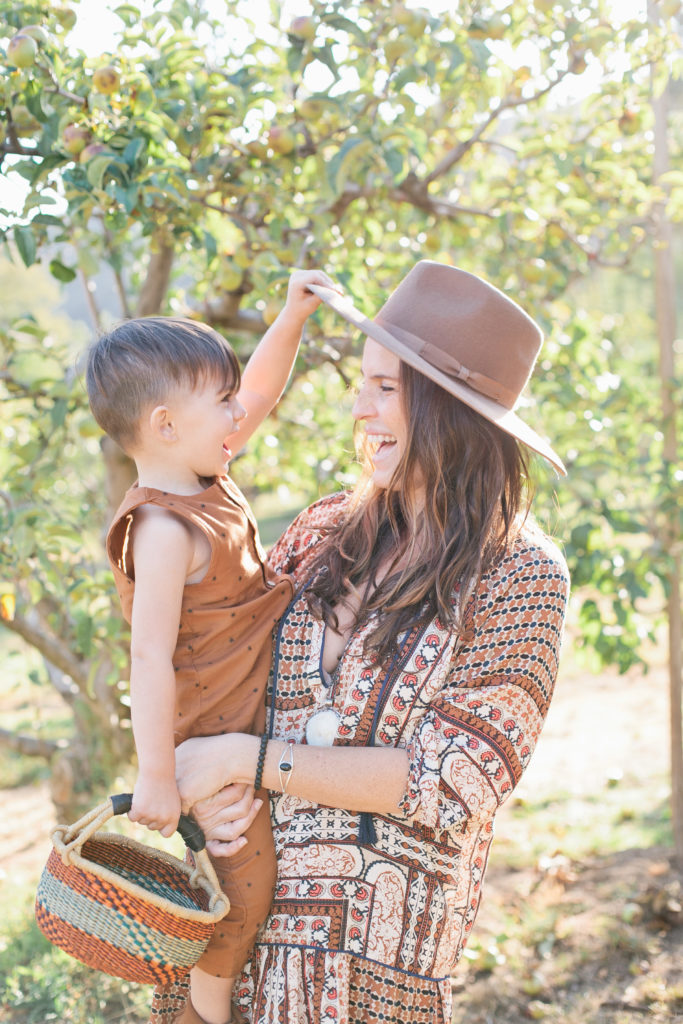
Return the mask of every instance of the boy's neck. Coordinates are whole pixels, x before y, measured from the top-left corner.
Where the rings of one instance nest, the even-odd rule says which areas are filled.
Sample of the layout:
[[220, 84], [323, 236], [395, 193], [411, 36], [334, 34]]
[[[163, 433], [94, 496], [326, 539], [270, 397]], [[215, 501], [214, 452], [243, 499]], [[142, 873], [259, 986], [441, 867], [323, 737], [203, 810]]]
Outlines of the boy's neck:
[[174, 466], [162, 465], [142, 459], [135, 458], [139, 486], [152, 488], [174, 494], [183, 495], [191, 495], [200, 493], [213, 484], [214, 480], [198, 477], [193, 471]]

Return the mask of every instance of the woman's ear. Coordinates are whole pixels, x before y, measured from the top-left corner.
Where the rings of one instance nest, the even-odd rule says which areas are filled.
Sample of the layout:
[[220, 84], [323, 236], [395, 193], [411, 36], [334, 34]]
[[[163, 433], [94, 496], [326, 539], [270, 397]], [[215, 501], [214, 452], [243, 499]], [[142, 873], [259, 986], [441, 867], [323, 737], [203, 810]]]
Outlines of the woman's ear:
[[167, 406], [163, 405], [159, 405], [152, 409], [149, 415], [148, 424], [152, 436], [162, 441], [171, 442], [177, 440], [177, 433], [175, 424], [171, 417], [171, 412]]

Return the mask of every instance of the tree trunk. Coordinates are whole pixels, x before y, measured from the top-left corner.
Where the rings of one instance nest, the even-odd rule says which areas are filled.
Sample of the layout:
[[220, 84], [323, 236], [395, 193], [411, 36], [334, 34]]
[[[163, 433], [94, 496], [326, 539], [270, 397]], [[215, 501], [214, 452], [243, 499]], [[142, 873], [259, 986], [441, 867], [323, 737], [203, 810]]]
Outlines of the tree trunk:
[[[670, 733], [672, 789], [672, 820], [676, 858], [679, 866], [683, 868], [683, 668], [682, 662], [683, 630], [681, 602], [681, 540], [676, 501], [669, 501], [663, 513], [665, 518], [663, 532], [664, 550], [669, 558], [667, 607], [670, 696]], [[655, 210], [655, 246], [654, 250], [656, 316], [659, 350], [662, 412], [664, 479], [669, 483], [678, 464], [678, 445], [674, 391], [675, 382], [676, 294], [672, 226], [666, 212], [666, 205], [662, 201]], [[655, 185], [669, 168], [667, 112], [669, 91], [668, 86], [658, 97], [653, 92], [652, 105], [654, 116], [654, 151], [653, 177]], [[659, 17], [655, 4], [648, 3], [648, 19], [655, 25]]]
[[158, 314], [162, 307], [168, 288], [173, 261], [174, 253], [172, 245], [160, 241], [158, 250], [151, 254], [146, 277], [139, 296], [136, 316], [148, 316]]

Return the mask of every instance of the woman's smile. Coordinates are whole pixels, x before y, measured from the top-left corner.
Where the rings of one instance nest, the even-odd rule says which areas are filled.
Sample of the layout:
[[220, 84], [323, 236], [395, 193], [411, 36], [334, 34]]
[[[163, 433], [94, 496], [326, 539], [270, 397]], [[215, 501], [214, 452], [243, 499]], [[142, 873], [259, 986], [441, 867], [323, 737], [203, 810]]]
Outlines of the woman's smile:
[[407, 446], [408, 427], [399, 392], [400, 361], [397, 356], [371, 339], [366, 339], [362, 364], [362, 380], [353, 410], [354, 420], [364, 423], [365, 435], [374, 469], [372, 478], [375, 485], [384, 488], [388, 486]]
[[379, 457], [386, 456], [391, 449], [396, 445], [396, 437], [388, 434], [376, 434], [368, 432], [366, 434], [371, 450], [373, 460]]

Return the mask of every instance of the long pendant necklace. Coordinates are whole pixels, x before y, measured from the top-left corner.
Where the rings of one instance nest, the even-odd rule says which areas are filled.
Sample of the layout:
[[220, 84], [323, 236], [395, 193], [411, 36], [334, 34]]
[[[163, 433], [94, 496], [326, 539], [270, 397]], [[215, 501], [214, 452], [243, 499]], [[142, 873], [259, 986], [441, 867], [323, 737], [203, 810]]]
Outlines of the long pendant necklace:
[[341, 717], [340, 713], [332, 706], [331, 686], [325, 696], [325, 702], [311, 717], [307, 722], [305, 732], [307, 743], [314, 746], [332, 746], [337, 736]]
[[327, 627], [325, 627], [321, 649], [318, 673], [324, 689], [324, 696], [322, 704], [308, 720], [305, 730], [306, 740], [309, 745], [318, 746], [332, 746], [337, 737], [339, 725], [342, 719], [341, 715], [333, 706], [334, 693], [336, 686], [339, 668], [348, 643], [345, 647], [334, 672], [330, 674], [323, 669], [322, 662], [322, 652], [325, 640]]

